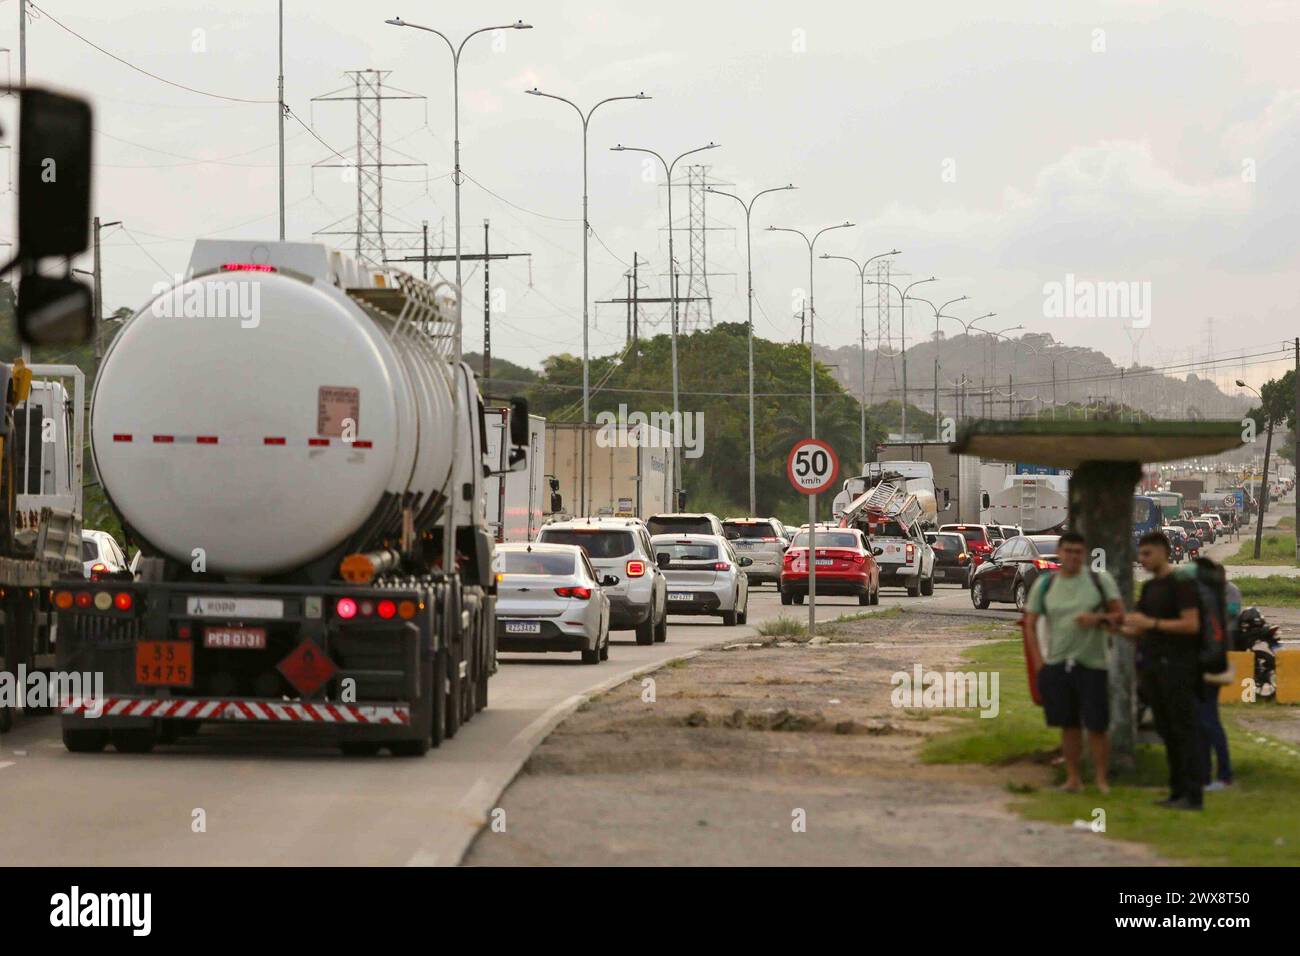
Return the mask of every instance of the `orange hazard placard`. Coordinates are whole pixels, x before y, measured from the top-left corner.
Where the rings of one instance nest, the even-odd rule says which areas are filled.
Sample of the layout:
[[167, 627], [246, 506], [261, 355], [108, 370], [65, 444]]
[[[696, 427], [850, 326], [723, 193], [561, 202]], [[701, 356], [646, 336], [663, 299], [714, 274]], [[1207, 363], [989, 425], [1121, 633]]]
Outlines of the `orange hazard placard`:
[[324, 437], [343, 437], [347, 435], [354, 438], [359, 434], [359, 389], [350, 387], [330, 386], [320, 386], [318, 393], [318, 406], [317, 435]]

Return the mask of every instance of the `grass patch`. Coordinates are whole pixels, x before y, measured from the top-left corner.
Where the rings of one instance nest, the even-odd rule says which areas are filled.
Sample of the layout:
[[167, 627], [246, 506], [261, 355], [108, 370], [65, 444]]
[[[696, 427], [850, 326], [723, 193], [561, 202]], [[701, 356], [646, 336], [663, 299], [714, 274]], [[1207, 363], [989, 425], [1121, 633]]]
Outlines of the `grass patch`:
[[1233, 583], [1241, 590], [1243, 605], [1253, 604], [1268, 607], [1278, 607], [1295, 608], [1300, 607], [1300, 578], [1293, 578], [1280, 575], [1272, 575], [1265, 577], [1247, 577], [1233, 578]]
[[758, 635], [769, 637], [801, 637], [807, 635], [807, 626], [799, 620], [791, 617], [780, 616], [763, 622], [757, 628]]
[[[1206, 794], [1206, 809], [1199, 814], [1173, 812], [1154, 806], [1152, 801], [1163, 796], [1167, 777], [1163, 746], [1139, 745], [1136, 773], [1103, 798], [1093, 790], [1076, 795], [1041, 789], [1019, 795], [1013, 806], [1027, 818], [1068, 825], [1077, 819], [1091, 821], [1094, 808], [1105, 809], [1108, 837], [1147, 843], [1165, 857], [1193, 865], [1300, 865], [1300, 804], [1294, 798], [1300, 790], [1300, 757], [1291, 755], [1297, 749], [1239, 726], [1234, 715], [1283, 709], [1261, 705], [1230, 705], [1222, 708], [1223, 721], [1228, 731], [1236, 785], [1231, 791]], [[1030, 699], [1021, 645], [1017, 640], [974, 647], [965, 655], [974, 668], [999, 671], [999, 717], [981, 720], [973, 711], [963, 711], [957, 726], [926, 741], [921, 758], [932, 763], [969, 762], [997, 765], [1020, 761], [1047, 761], [1059, 748], [1059, 733], [1045, 726], [1041, 710]]]
[[1261, 541], [1261, 555], [1259, 559], [1254, 558], [1254, 537], [1253, 532], [1245, 538], [1236, 554], [1223, 560], [1225, 565], [1297, 566], [1295, 556], [1296, 538], [1294, 532], [1288, 533], [1265, 531]]
[[1291, 515], [1281, 517], [1278, 523], [1278, 527], [1285, 529], [1294, 529], [1295, 525], [1295, 517]]

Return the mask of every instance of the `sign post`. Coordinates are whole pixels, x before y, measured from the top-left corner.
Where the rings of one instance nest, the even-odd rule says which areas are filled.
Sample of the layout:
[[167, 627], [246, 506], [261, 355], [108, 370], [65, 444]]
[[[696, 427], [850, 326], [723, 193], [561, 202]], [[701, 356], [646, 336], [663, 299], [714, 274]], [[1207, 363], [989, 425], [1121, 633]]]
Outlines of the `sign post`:
[[809, 636], [815, 635], [816, 615], [816, 544], [817, 498], [818, 493], [832, 488], [838, 476], [839, 468], [838, 456], [828, 443], [814, 438], [806, 438], [795, 443], [787, 458], [787, 477], [796, 490], [808, 496], [809, 504], [809, 524], [807, 561], [809, 616]]

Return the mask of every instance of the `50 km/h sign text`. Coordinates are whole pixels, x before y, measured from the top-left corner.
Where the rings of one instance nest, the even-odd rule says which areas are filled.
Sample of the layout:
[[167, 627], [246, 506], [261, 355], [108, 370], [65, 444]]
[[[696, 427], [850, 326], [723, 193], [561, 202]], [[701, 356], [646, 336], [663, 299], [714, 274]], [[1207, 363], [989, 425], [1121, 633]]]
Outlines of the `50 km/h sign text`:
[[834, 484], [838, 475], [839, 465], [838, 457], [830, 446], [821, 440], [808, 438], [797, 442], [791, 451], [787, 460], [787, 475], [792, 487], [804, 494], [818, 494], [831, 488]]

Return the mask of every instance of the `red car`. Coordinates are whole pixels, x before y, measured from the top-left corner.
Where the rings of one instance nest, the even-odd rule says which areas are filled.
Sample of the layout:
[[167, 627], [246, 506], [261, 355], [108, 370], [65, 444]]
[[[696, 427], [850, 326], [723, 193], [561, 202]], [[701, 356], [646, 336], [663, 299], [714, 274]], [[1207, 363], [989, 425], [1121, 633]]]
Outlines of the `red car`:
[[[818, 595], [857, 595], [860, 605], [874, 605], [879, 603], [880, 572], [876, 557], [881, 551], [871, 547], [861, 531], [856, 529], [818, 528], [816, 538], [816, 586]], [[784, 554], [779, 586], [782, 605], [802, 604], [808, 591], [808, 532], [800, 529]]]

